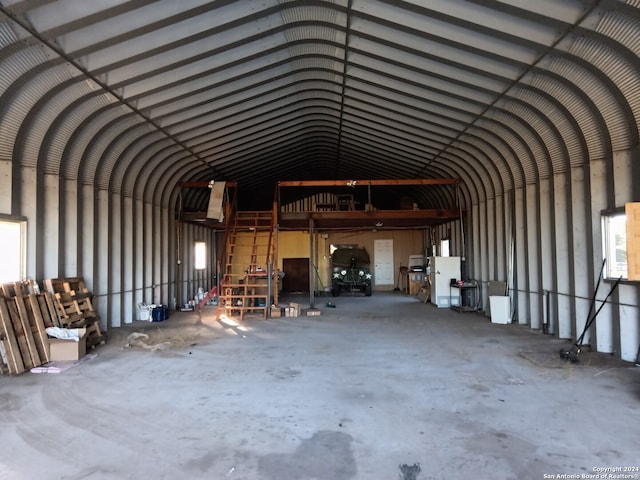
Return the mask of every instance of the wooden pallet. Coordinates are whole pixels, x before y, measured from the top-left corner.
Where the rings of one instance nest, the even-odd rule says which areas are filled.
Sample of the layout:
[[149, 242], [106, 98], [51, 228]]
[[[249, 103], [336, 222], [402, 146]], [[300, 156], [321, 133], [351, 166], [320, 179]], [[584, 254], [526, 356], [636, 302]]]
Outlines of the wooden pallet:
[[50, 358], [49, 338], [46, 333], [47, 327], [78, 328], [87, 328], [87, 347], [92, 348], [106, 341], [100, 330], [98, 317], [91, 303], [91, 294], [80, 277], [61, 279], [52, 279], [45, 281], [48, 292], [40, 293], [37, 285], [33, 281], [5, 283], [0, 285], [0, 373], [19, 374], [48, 362]]
[[[23, 360], [18, 338], [20, 338], [20, 344], [24, 346], [25, 350], [28, 350], [24, 341], [24, 336], [18, 337], [15, 333], [12, 319], [6, 301], [4, 297], [0, 297], [0, 339], [2, 347], [2, 359], [6, 367], [8, 373], [13, 375], [23, 373], [27, 368]], [[29, 355], [29, 362], [31, 360]]]
[[40, 293], [39, 289], [36, 283], [32, 280], [24, 280], [26, 281], [10, 282], [0, 284], [0, 294], [6, 298], [10, 298], [18, 296], [25, 296], [31, 294], [36, 294]]
[[106, 343], [105, 338], [99, 327], [99, 319], [97, 314], [92, 305], [92, 293], [88, 290], [82, 277], [68, 277], [70, 278], [50, 279], [46, 279], [44, 283], [46, 290], [53, 295], [54, 307], [56, 311], [59, 325], [64, 328], [81, 328], [85, 327], [87, 330], [87, 347], [92, 348], [98, 345]]
[[67, 277], [69, 278], [49, 279], [44, 280], [45, 290], [53, 294], [56, 293], [67, 293], [73, 295], [81, 294], [83, 293], [88, 294], [89, 292], [85, 284], [83, 277]]
[[[50, 293], [39, 294], [17, 295], [10, 297], [0, 296], [0, 338], [2, 349], [2, 359], [8, 373], [13, 375], [18, 374], [49, 361], [49, 343], [45, 328], [57, 326], [57, 320]], [[20, 289], [12, 291], [12, 293], [21, 293]]]

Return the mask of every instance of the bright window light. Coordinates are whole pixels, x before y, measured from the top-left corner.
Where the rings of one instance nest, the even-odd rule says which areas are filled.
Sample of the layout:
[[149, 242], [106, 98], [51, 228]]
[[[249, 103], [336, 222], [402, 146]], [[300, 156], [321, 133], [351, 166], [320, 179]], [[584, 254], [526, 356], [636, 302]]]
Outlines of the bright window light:
[[206, 243], [198, 241], [199, 242], [195, 242], [195, 269], [201, 270], [206, 268]]
[[440, 246], [441, 248], [441, 255], [442, 257], [446, 257], [450, 256], [450, 250], [449, 248], [450, 244], [449, 239], [443, 239]]
[[25, 222], [0, 220], [0, 283], [20, 281], [24, 279], [26, 273], [24, 269], [25, 267], [24, 233]]

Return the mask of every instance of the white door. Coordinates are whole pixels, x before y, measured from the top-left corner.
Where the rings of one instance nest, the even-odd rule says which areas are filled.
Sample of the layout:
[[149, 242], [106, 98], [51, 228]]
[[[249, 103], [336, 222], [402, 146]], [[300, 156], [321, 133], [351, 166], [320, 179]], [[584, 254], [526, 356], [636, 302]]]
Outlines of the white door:
[[394, 285], [393, 252], [393, 239], [374, 240], [374, 259], [375, 263], [374, 278], [375, 285]]

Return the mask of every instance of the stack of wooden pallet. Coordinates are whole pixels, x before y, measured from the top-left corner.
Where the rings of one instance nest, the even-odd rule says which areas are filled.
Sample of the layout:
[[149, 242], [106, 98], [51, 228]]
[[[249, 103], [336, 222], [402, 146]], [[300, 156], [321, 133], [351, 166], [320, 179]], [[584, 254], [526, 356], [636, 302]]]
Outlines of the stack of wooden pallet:
[[38, 285], [31, 281], [8, 283], [0, 285], [0, 372], [14, 375], [22, 373], [34, 367], [39, 366], [49, 361], [49, 346], [46, 327], [58, 326], [56, 311], [52, 295], [39, 293]]
[[98, 317], [91, 303], [91, 293], [87, 289], [82, 278], [45, 279], [46, 292], [41, 294], [37, 284], [31, 281], [0, 284], [0, 373], [19, 374], [50, 361], [49, 339], [45, 330], [49, 327], [76, 328], [86, 327], [87, 332], [87, 349], [106, 342], [100, 330]]
[[53, 296], [53, 301], [57, 314], [59, 326], [65, 328], [86, 328], [87, 332], [87, 348], [91, 348], [97, 345], [105, 343], [105, 339], [100, 330], [98, 316], [92, 305], [91, 299], [93, 295], [87, 288], [82, 277], [69, 277], [71, 278], [53, 279], [46, 279], [44, 283], [46, 291]]

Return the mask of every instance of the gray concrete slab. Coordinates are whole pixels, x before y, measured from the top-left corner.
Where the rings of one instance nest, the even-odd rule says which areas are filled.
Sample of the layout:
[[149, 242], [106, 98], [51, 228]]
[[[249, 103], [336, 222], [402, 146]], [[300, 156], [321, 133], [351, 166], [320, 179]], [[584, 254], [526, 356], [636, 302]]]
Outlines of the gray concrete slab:
[[[110, 332], [110, 343], [95, 350], [96, 357], [59, 374], [26, 374], [16, 377], [0, 377], [0, 480], [65, 479], [231, 479], [235, 480], [464, 479], [540, 479], [571, 475], [582, 478], [599, 473], [596, 468], [640, 467], [640, 368], [605, 355], [586, 353], [577, 366], [556, 360], [558, 350], [571, 344], [516, 325], [493, 325], [482, 315], [439, 310], [400, 293], [331, 299], [337, 308], [327, 308], [322, 297], [317, 303], [322, 316], [264, 320], [247, 318], [241, 325], [225, 326], [213, 321], [213, 307], [207, 307], [201, 324], [194, 313], [173, 313], [168, 322], [139, 324]], [[126, 346], [129, 333], [146, 332], [145, 346]]]

